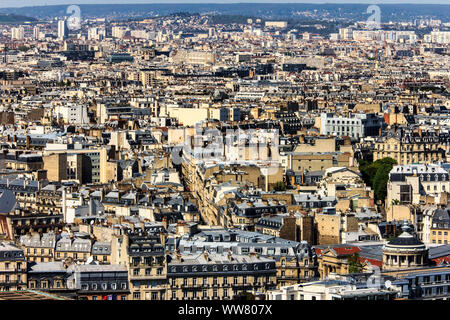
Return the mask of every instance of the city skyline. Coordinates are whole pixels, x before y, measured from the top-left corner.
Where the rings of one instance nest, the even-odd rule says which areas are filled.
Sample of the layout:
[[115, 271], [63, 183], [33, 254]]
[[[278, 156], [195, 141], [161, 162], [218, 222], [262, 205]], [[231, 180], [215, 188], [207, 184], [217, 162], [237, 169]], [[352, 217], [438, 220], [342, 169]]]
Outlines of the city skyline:
[[[449, 6], [391, 5], [239, 4], [115, 5], [71, 6], [67, 5], [0, 10], [0, 168], [0, 300], [145, 301], [147, 310], [160, 309], [167, 315], [213, 318], [223, 315], [270, 315], [277, 320], [284, 309], [299, 307], [285, 300], [309, 301], [319, 318], [324, 316], [316, 304], [319, 300], [379, 302], [392, 305], [398, 300], [450, 300], [450, 33]], [[351, 309], [334, 303], [333, 312], [348, 315]]]
[[247, 0], [243, 1], [225, 0], [220, 1], [210, 0], [169, 0], [165, 1], [157, 0], [153, 1], [145, 0], [134, 0], [130, 2], [127, 2], [123, 0], [95, 0], [97, 1], [84, 0], [22, 0], [20, 6], [18, 6], [16, 1], [12, 0], [5, 0], [0, 3], [0, 8], [9, 8], [31, 6], [69, 5], [76, 4], [192, 4], [213, 4], [254, 3], [294, 3], [299, 4], [303, 3], [308, 4], [450, 4], [449, 0], [434, 0], [430, 1], [420, 0], [383, 0], [377, 1], [365, 0], [361, 1], [353, 0], [331, 0], [323, 1], [319, 0], [299, 1], [288, 1], [260, 0]]

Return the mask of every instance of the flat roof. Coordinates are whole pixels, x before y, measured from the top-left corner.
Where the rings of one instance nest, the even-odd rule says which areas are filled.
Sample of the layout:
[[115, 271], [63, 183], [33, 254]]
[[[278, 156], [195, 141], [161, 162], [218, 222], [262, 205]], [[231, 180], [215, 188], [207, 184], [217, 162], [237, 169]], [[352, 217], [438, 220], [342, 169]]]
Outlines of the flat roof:
[[11, 300], [9, 301], [16, 300], [70, 300], [69, 298], [33, 290], [21, 290], [19, 291], [14, 291], [0, 292], [0, 300]]

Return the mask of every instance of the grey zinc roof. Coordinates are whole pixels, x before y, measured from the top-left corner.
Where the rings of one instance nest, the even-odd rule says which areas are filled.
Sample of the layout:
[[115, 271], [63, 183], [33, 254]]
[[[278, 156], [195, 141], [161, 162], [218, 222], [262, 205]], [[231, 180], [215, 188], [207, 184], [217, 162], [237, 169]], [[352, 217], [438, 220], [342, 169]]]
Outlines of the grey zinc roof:
[[127, 272], [127, 270], [126, 266], [122, 265], [114, 264], [108, 265], [104, 264], [100, 265], [94, 264], [85, 264], [83, 265], [77, 265], [75, 268], [77, 272]]
[[92, 247], [92, 254], [103, 254], [103, 255], [107, 254], [111, 254], [111, 244], [108, 242], [95, 242]]
[[10, 213], [14, 208], [16, 204], [16, 199], [15, 195], [10, 191], [8, 190], [0, 190], [0, 213]]
[[433, 259], [450, 255], [450, 244], [446, 244], [448, 245], [443, 245], [429, 248], [429, 258], [432, 259]]
[[64, 273], [68, 270], [63, 266], [63, 262], [61, 261], [55, 261], [53, 262], [38, 262], [35, 264], [30, 266], [29, 269], [28, 273], [41, 273], [46, 272], [51, 273], [56, 272], [60, 272]]

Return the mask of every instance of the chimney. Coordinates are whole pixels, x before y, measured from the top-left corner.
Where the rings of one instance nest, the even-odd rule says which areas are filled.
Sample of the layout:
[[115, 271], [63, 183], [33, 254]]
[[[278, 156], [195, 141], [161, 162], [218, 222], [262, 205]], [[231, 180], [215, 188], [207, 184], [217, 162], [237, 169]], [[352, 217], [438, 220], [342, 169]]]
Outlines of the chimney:
[[231, 261], [233, 260], [232, 254], [231, 250], [229, 250], [227, 256], [228, 260]]
[[29, 135], [27, 135], [26, 138], [26, 149], [29, 150], [30, 148], [30, 142], [31, 140]]
[[299, 138], [299, 142], [302, 143], [306, 142], [305, 141], [305, 139], [303, 135], [302, 134]]
[[88, 206], [89, 208], [89, 216], [93, 216], [94, 215], [93, 210], [93, 198], [92, 200], [90, 197]]
[[209, 256], [207, 251], [206, 250], [203, 254], [205, 260], [208, 261], [209, 261]]
[[166, 244], [167, 234], [163, 232], [161, 232], [160, 235], [160, 240], [162, 245], [164, 246]]

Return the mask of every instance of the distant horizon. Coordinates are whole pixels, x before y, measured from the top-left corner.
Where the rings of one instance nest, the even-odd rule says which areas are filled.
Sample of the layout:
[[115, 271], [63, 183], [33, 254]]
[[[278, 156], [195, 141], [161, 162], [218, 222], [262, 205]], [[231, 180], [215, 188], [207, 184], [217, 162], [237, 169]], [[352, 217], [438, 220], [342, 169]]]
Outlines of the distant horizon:
[[5, 0], [0, 3], [0, 8], [10, 8], [35, 7], [66, 5], [130, 5], [153, 4], [163, 5], [164, 4], [218, 4], [236, 4], [257, 3], [274, 4], [278, 3], [287, 4], [315, 4], [319, 5], [328, 4], [359, 4], [363, 5], [377, 4], [384, 5], [397, 4], [434, 5], [450, 5], [450, 0], [436, 0], [431, 3], [429, 1], [421, 0], [384, 0], [376, 1], [364, 0], [360, 1], [356, 0], [330, 0], [326, 1], [320, 0], [299, 1], [256, 0], [216, 0], [218, 1], [210, 0], [165, 0], [167, 1], [159, 0], [135, 0], [131, 2], [128, 2], [124, 0], [99, 0], [95, 1], [83, 0], [22, 0], [19, 7], [16, 0]]

